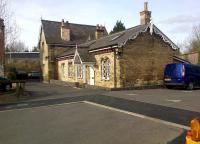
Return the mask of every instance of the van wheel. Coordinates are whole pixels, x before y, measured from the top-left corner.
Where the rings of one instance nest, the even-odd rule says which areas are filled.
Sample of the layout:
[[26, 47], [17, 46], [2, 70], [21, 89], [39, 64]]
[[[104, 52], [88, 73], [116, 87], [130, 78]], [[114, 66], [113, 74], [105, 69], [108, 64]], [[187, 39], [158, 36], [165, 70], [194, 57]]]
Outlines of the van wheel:
[[194, 89], [194, 85], [191, 81], [188, 85], [187, 89], [189, 90], [193, 90]]

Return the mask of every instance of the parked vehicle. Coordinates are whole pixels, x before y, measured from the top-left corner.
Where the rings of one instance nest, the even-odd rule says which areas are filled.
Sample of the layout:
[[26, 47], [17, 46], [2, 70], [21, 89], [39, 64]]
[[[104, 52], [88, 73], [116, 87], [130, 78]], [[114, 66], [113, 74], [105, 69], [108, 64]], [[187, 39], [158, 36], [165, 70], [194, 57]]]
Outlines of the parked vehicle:
[[164, 84], [165, 84], [167, 88], [173, 88], [175, 86], [181, 86], [190, 90], [194, 89], [196, 87], [200, 87], [200, 66], [198, 65], [186, 64], [178, 63], [174, 63], [172, 64], [168, 64], [165, 69], [164, 76]]
[[27, 80], [28, 79], [28, 75], [27, 72], [23, 71], [17, 71], [16, 75], [16, 79], [19, 80]]
[[5, 91], [10, 91], [12, 87], [12, 84], [10, 80], [4, 77], [0, 77], [0, 89], [3, 89]]
[[29, 79], [40, 80], [41, 78], [41, 73], [36, 71], [35, 71], [28, 73], [28, 77]]

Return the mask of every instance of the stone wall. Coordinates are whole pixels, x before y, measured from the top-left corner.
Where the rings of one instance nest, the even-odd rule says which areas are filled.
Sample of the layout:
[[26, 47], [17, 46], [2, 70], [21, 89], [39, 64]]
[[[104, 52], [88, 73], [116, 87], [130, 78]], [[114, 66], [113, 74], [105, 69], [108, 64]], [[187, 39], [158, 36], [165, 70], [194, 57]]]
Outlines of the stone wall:
[[[58, 61], [58, 80], [70, 82], [75, 82], [75, 72], [73, 67], [73, 74], [70, 78], [68, 75], [68, 63], [71, 62], [73, 63], [73, 59], [69, 59], [65, 60], [62, 60]], [[62, 64], [65, 64], [64, 70], [64, 74], [62, 68]]]
[[41, 31], [40, 40], [40, 44], [39, 42], [40, 48], [40, 62], [42, 73], [43, 80], [47, 82], [49, 81], [49, 62], [48, 60], [49, 56], [48, 52], [49, 54], [48, 46], [46, 42], [43, 30]]
[[[94, 68], [95, 72], [95, 85], [98, 86], [102, 87], [113, 88], [115, 87], [114, 82], [114, 58], [115, 60], [114, 52], [104, 52], [106, 53], [101, 53], [95, 54], [96, 64]], [[109, 80], [102, 80], [101, 73], [101, 59], [104, 59], [107, 58], [110, 60], [110, 76]]]
[[6, 71], [9, 71], [9, 69], [14, 67], [19, 71], [25, 71], [27, 72], [36, 71], [40, 72], [41, 70], [40, 62], [39, 59], [12, 59], [12, 60], [6, 63]]
[[[72, 76], [68, 76], [68, 65], [69, 63], [73, 63], [73, 59], [67, 59], [65, 60], [59, 60], [58, 63], [58, 80], [68, 82], [80, 82], [78, 83], [83, 84], [84, 82], [83, 77], [81, 78], [76, 78], [76, 65], [73, 65], [73, 71], [72, 69], [73, 73]], [[63, 72], [62, 67], [63, 63], [65, 66], [64, 65], [64, 70]]]
[[169, 44], [165, 43], [159, 36], [155, 35], [151, 36], [148, 31], [147, 33], [144, 33], [139, 36], [133, 41], [129, 41], [123, 49], [123, 56], [121, 60], [120, 59], [121, 73], [121, 83], [123, 87], [130, 87], [143, 85], [154, 84], [158, 84], [162, 83], [164, 69], [165, 65], [172, 62], [173, 61], [172, 57], [174, 53], [172, 49]]
[[49, 59], [48, 57], [49, 69], [49, 79], [53, 79], [57, 80], [58, 78], [58, 67], [55, 59], [56, 59], [57, 56], [61, 54], [65, 51], [69, 49], [69, 48], [60, 47], [48, 46], [48, 51]]
[[44, 81], [49, 82], [50, 79], [58, 79], [58, 71], [57, 61], [56, 63], [55, 59], [58, 55], [62, 53], [68, 49], [70, 48], [65, 48], [61, 47], [51, 46], [46, 43], [46, 41], [43, 30], [41, 31], [40, 40], [40, 59], [41, 67], [43, 78]]
[[198, 64], [199, 62], [199, 52], [191, 52], [193, 53], [188, 53], [178, 56], [181, 58], [188, 61], [193, 64]]

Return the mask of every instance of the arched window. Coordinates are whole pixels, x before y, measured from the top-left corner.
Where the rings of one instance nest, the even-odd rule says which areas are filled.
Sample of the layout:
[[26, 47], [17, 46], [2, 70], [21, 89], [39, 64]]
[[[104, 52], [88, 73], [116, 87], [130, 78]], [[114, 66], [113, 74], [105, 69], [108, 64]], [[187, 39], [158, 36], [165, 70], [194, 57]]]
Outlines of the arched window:
[[110, 61], [107, 57], [106, 59], [102, 59], [101, 62], [101, 74], [102, 80], [109, 80], [110, 78]]

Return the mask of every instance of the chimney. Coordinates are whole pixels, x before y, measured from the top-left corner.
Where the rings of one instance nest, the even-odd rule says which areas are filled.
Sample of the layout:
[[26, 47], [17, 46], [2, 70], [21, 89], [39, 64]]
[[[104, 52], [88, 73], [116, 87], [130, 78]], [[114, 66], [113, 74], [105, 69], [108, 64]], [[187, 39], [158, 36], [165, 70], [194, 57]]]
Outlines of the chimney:
[[141, 13], [140, 11], [140, 17], [141, 25], [145, 25], [149, 23], [150, 23], [151, 19], [151, 11], [148, 11], [148, 2], [145, 0], [144, 5], [144, 9]]
[[101, 25], [97, 24], [96, 28], [95, 37], [97, 39], [98, 39], [104, 36], [104, 27]]
[[70, 41], [70, 30], [69, 23], [70, 22], [66, 21], [66, 24], [63, 18], [62, 20], [61, 23], [61, 39], [65, 41]]

